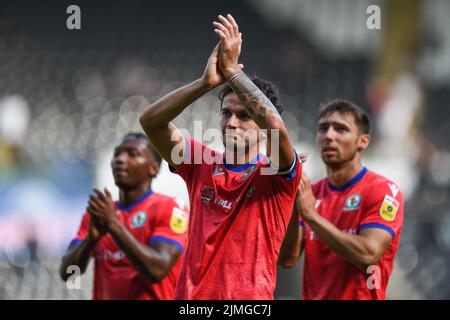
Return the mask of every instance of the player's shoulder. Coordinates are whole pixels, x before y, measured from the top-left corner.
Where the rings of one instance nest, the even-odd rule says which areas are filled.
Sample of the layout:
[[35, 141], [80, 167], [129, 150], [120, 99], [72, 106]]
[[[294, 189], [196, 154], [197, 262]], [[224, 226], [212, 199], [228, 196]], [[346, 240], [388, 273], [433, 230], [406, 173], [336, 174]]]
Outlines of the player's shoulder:
[[180, 198], [181, 197], [173, 196], [157, 192], [154, 192], [154, 196], [156, 201], [159, 205], [177, 207], [183, 209], [187, 206], [186, 205], [185, 201]]
[[399, 195], [403, 195], [398, 184], [393, 181], [385, 176], [370, 170], [367, 172], [367, 176], [365, 180], [365, 187], [368, 192], [376, 194], [379, 193], [385, 193], [383, 194], [390, 193], [395, 199]]

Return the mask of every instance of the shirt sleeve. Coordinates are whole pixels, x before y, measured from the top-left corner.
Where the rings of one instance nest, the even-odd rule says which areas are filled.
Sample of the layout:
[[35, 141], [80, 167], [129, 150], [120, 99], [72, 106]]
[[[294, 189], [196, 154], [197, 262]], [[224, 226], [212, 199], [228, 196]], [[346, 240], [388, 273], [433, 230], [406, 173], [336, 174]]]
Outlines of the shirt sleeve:
[[183, 160], [181, 164], [176, 167], [176, 168], [170, 165], [169, 166], [170, 171], [179, 175], [187, 182], [191, 180], [196, 163], [202, 163], [198, 161], [203, 161], [203, 151], [205, 146], [196, 140], [190, 138], [184, 137], [185, 143], [185, 155]]
[[82, 218], [76, 237], [71, 241], [70, 245], [81, 243], [86, 237], [88, 235], [89, 229], [89, 224], [90, 218], [88, 213], [86, 211], [82, 217]]
[[295, 156], [294, 161], [289, 170], [283, 173], [275, 174], [271, 176], [275, 189], [281, 191], [286, 192], [291, 195], [295, 195], [301, 178], [302, 172], [302, 165], [298, 157], [297, 152], [294, 151]]
[[369, 192], [366, 196], [366, 201], [363, 207], [363, 215], [359, 226], [359, 230], [362, 230], [370, 228], [377, 228], [385, 230], [394, 238], [395, 236], [403, 226], [404, 210], [404, 200], [403, 195], [396, 185], [394, 183], [386, 181], [370, 188]]
[[188, 233], [187, 233], [189, 221], [189, 213], [187, 207], [183, 201], [177, 198], [172, 198], [160, 204], [156, 216], [150, 239], [149, 238], [150, 243], [154, 241], [161, 241], [176, 246], [181, 252], [186, 245]]

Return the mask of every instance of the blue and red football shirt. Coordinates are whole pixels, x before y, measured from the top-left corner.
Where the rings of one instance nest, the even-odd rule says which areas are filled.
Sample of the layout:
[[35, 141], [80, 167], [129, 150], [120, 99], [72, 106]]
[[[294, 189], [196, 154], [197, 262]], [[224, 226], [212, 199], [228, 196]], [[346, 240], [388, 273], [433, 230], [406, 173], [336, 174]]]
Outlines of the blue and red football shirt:
[[[263, 168], [269, 167], [268, 160], [261, 154], [256, 160], [238, 167], [227, 165], [223, 154], [217, 153], [195, 140], [186, 139], [186, 157], [183, 163], [174, 170], [186, 181], [191, 206], [189, 228], [189, 240], [174, 297], [176, 299], [273, 299], [276, 279], [276, 265], [279, 252], [291, 215], [296, 192], [303, 168], [296, 157], [294, 163], [285, 175], [265, 175]], [[212, 161], [201, 160], [204, 155]], [[198, 155], [201, 161], [193, 161]]]
[[398, 247], [403, 224], [404, 198], [396, 184], [382, 176], [363, 168], [354, 178], [344, 185], [338, 188], [332, 185], [326, 178], [319, 181], [311, 187], [316, 198], [316, 210], [322, 216], [344, 232], [351, 234], [356, 234], [361, 230], [369, 228], [377, 228], [385, 230], [391, 235], [392, 240], [387, 250], [376, 266], [371, 268], [365, 272], [360, 271], [356, 266], [346, 261], [335, 253], [328, 245], [321, 241], [310, 227], [300, 219], [300, 224], [304, 229], [304, 242], [305, 262], [302, 292], [303, 299], [385, 299], [388, 281], [393, 268], [394, 260]]
[[[94, 248], [94, 272], [93, 299], [120, 299], [135, 300], [172, 299], [182, 260], [182, 255], [178, 260], [168, 275], [159, 283], [150, 283], [133, 265], [116, 243], [111, 235], [107, 232]], [[143, 244], [150, 245], [152, 241], [162, 241], [177, 246], [182, 252], [187, 242], [188, 210], [181, 200], [150, 191], [135, 202], [125, 207], [116, 203], [117, 213], [120, 220], [134, 237]], [[80, 242], [88, 235], [90, 215], [85, 212], [77, 236], [72, 242]]]

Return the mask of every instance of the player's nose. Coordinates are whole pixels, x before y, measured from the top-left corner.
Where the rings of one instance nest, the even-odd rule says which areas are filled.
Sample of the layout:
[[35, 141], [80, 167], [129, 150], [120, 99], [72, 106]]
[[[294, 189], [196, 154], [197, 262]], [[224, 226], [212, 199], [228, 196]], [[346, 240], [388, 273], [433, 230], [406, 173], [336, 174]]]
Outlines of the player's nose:
[[238, 128], [240, 122], [238, 118], [235, 114], [232, 114], [229, 118], [227, 122], [227, 128]]
[[113, 164], [122, 164], [126, 163], [127, 159], [127, 157], [126, 152], [121, 152], [114, 156], [113, 160]]
[[324, 135], [324, 137], [327, 141], [334, 140], [336, 132], [333, 128], [334, 127], [330, 126], [323, 135]]

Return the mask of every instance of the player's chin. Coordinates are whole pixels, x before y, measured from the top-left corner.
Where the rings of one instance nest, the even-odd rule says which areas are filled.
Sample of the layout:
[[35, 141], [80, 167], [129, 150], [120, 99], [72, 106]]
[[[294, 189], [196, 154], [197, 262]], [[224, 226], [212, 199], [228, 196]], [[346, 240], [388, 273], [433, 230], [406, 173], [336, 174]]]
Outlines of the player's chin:
[[342, 160], [335, 156], [328, 156], [322, 155], [322, 159], [325, 164], [328, 165], [335, 165], [340, 163], [341, 161]]
[[123, 189], [127, 189], [129, 186], [130, 185], [129, 181], [126, 180], [128, 179], [121, 177], [116, 177], [118, 176], [114, 177], [115, 184], [118, 188]]

